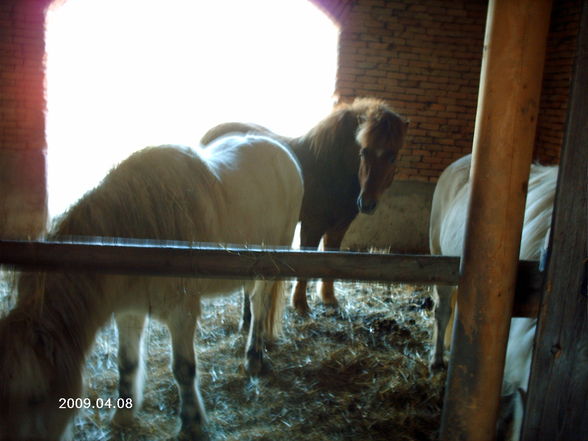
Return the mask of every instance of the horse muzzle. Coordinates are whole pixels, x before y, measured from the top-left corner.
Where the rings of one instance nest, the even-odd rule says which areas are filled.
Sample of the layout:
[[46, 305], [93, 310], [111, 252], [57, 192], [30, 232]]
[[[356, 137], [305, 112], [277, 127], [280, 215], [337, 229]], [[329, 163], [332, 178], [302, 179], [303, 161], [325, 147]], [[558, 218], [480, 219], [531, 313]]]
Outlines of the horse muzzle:
[[377, 206], [377, 202], [376, 200], [368, 199], [360, 195], [357, 199], [357, 206], [360, 213], [366, 214], [370, 215], [373, 214]]

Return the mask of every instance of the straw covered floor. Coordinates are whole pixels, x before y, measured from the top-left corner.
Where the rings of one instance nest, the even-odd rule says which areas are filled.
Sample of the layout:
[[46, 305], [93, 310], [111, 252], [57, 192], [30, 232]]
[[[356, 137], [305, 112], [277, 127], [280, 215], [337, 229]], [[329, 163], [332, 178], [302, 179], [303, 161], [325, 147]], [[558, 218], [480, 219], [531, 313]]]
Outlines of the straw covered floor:
[[[271, 347], [266, 355], [270, 368], [259, 377], [251, 379], [243, 370], [244, 337], [238, 330], [242, 297], [238, 294], [204, 301], [202, 317], [197, 331], [196, 344], [201, 390], [208, 414], [211, 441], [282, 440], [294, 441], [369, 440], [423, 441], [436, 439], [440, 416], [444, 374], [430, 377], [427, 366], [433, 322], [430, 286], [335, 282], [339, 309], [324, 307], [314, 297], [310, 299], [311, 315], [303, 319], [289, 305], [285, 310], [282, 335]], [[152, 320], [145, 331], [143, 343], [146, 362], [146, 374], [143, 405], [133, 426], [124, 429], [110, 425], [110, 410], [81, 410], [74, 421], [74, 440], [79, 441], [121, 440], [135, 441], [168, 439], [176, 433], [178, 424], [178, 395], [170, 367], [171, 344], [167, 328]], [[115, 325], [109, 324], [99, 335], [85, 368], [86, 398], [117, 398], [117, 343]], [[9, 302], [3, 297], [2, 304], [5, 312]]]

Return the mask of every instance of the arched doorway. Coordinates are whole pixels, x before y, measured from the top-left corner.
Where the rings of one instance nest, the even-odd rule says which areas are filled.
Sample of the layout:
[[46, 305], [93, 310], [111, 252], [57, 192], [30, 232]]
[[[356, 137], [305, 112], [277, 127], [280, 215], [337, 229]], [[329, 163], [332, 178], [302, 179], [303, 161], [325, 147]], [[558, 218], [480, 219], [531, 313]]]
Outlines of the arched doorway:
[[297, 135], [310, 127], [331, 109], [336, 73], [338, 29], [326, 15], [307, 0], [272, 1], [268, 0], [213, 2], [118, 0], [76, 0], [58, 4], [48, 12], [46, 37], [48, 110], [47, 119], [49, 213], [53, 216], [58, 214], [101, 179], [112, 165], [143, 146], [167, 143], [195, 144], [203, 132], [220, 121], [238, 120], [257, 122], [284, 134]]

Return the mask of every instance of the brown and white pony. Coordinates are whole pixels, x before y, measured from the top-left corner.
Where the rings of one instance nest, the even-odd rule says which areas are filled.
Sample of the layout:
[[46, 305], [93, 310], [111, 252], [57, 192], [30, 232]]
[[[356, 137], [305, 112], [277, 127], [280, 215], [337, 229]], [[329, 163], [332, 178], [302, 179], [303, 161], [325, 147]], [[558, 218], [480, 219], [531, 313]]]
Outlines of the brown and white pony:
[[[255, 124], [234, 122], [221, 124], [209, 130], [201, 139], [201, 144], [206, 145], [218, 137], [230, 133], [259, 133], [280, 140], [290, 147], [299, 161], [303, 173], [305, 190], [301, 213], [300, 247], [316, 249], [323, 238], [324, 250], [338, 250], [349, 226], [359, 212], [367, 214], [373, 213], [382, 194], [391, 184], [395, 173], [395, 162], [399, 151], [403, 145], [408, 122], [389, 108], [384, 101], [372, 98], [358, 98], [353, 103], [341, 105], [304, 135], [296, 138], [290, 138], [278, 135], [266, 128]], [[306, 296], [307, 280], [299, 280], [294, 290], [293, 305], [299, 313], [306, 314], [310, 311]], [[332, 280], [324, 280], [321, 287], [321, 296], [324, 304], [337, 305]]]
[[[84, 359], [98, 331], [114, 313], [119, 331], [119, 394], [132, 408], [119, 409], [114, 418], [124, 424], [140, 406], [142, 382], [140, 340], [146, 317], [150, 315], [168, 325], [171, 334], [173, 349], [173, 373], [178, 383], [180, 395], [181, 436], [193, 440], [206, 439], [204, 407], [199, 393], [194, 345], [195, 325], [200, 313], [200, 297], [224, 295], [246, 286], [250, 289], [253, 317], [246, 348], [246, 367], [253, 375], [261, 369], [264, 340], [274, 333], [280, 317], [279, 304], [279, 282], [112, 275], [89, 273], [48, 272], [44, 273], [23, 273], [18, 280], [18, 299], [16, 307], [0, 322], [0, 440], [59, 440], [67, 434], [73, 410], [59, 408], [59, 399], [81, 397]], [[52, 240], [90, 236], [286, 246], [291, 244], [297, 222], [303, 194], [303, 181], [298, 164], [288, 149], [274, 140], [258, 136], [236, 137], [221, 138], [206, 149], [175, 146], [150, 147], [133, 154], [110, 172], [98, 186], [86, 194], [59, 219], [46, 238]]]
[[[470, 188], [469, 179], [471, 156], [469, 155], [454, 162], [443, 172], [438, 181], [433, 198], [430, 222], [430, 253], [454, 256], [460, 256], [462, 252]], [[498, 425], [499, 439], [514, 441], [519, 439], [524, 409], [524, 401], [529, 377], [536, 320], [525, 318], [513, 318], [511, 324], [505, 366], [501, 405], [501, 413]], [[520, 260], [538, 260], [546, 245], [550, 229], [558, 170], [557, 166], [531, 165], [520, 251]], [[436, 323], [432, 369], [444, 367], [444, 343], [446, 332], [452, 329], [450, 318], [452, 311], [452, 299], [456, 287], [439, 285], [434, 288], [438, 299], [435, 312]]]

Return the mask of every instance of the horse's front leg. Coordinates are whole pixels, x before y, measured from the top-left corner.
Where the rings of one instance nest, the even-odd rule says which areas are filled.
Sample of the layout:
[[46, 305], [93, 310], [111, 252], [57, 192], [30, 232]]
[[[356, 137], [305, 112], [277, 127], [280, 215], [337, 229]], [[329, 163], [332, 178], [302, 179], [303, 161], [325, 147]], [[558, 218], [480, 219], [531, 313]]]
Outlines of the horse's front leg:
[[454, 287], [445, 285], [437, 285], [433, 288], [436, 294], [434, 338], [434, 350], [430, 365], [431, 372], [436, 372], [441, 370], [447, 366], [444, 359], [445, 344], [445, 335], [451, 314], [451, 300]]
[[[327, 231], [323, 238], [324, 251], [338, 251], [351, 222], [351, 221], [343, 224], [335, 228], [333, 228]], [[334, 293], [334, 284], [333, 279], [323, 279], [320, 292], [323, 303], [330, 306], [337, 306], [338, 302]]]
[[171, 315], [167, 324], [170, 330], [172, 340], [173, 358], [173, 373], [178, 385], [180, 397], [180, 410], [181, 428], [179, 440], [207, 440], [208, 436], [204, 430], [204, 426], [206, 422], [206, 417], [202, 399], [200, 395], [197, 375], [196, 358], [194, 348], [194, 337], [196, 321], [196, 317], [188, 311], [181, 310]]
[[124, 425], [128, 424], [136, 413], [140, 408], [142, 400], [143, 380], [143, 370], [141, 338], [146, 319], [145, 314], [115, 314], [115, 318], [118, 330], [119, 346], [118, 357], [119, 379], [119, 398], [124, 400], [125, 406], [117, 409], [113, 421], [115, 424]]
[[[302, 221], [300, 231], [300, 247], [303, 249], [317, 249], [325, 230], [322, 226], [312, 224], [307, 221]], [[298, 279], [296, 283], [292, 297], [292, 305], [299, 314], [303, 315], [308, 315], [310, 311], [307, 300], [307, 279]]]

